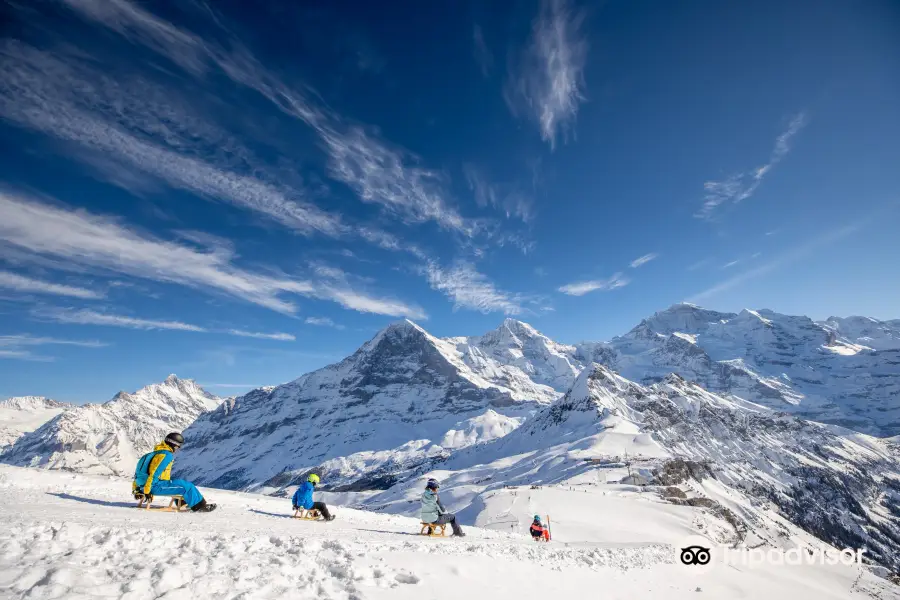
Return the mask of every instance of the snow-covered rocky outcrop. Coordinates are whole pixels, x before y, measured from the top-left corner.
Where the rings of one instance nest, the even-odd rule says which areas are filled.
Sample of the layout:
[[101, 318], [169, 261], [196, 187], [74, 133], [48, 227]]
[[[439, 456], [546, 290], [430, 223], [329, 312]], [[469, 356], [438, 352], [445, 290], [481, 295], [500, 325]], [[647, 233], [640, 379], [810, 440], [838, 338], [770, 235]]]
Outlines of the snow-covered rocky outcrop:
[[0, 401], [0, 455], [6, 450], [18, 439], [26, 433], [33, 431], [54, 417], [73, 406], [40, 396], [25, 396], [21, 397], [15, 397]]
[[33, 431], [24, 435], [0, 457], [3, 462], [20, 466], [31, 466], [70, 470], [83, 473], [116, 474], [131, 474], [138, 457], [149, 450], [170, 431], [179, 431], [187, 427], [202, 413], [216, 408], [222, 400], [205, 391], [192, 380], [182, 380], [171, 374], [164, 382], [147, 386], [131, 394], [121, 392], [104, 404], [88, 404], [69, 408]]

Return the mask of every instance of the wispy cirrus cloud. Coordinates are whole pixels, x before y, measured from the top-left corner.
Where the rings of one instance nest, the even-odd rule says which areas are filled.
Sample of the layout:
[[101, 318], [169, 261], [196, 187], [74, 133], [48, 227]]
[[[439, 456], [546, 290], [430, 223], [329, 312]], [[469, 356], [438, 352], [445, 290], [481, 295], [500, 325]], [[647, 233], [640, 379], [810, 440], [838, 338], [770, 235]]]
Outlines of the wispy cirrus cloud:
[[472, 263], [460, 262], [449, 269], [445, 269], [434, 263], [428, 265], [425, 272], [428, 281], [432, 289], [443, 292], [453, 301], [454, 309], [468, 309], [484, 313], [499, 312], [509, 315], [517, 315], [526, 311], [524, 305], [528, 300], [523, 296], [498, 289], [487, 276], [477, 271]]
[[14, 359], [38, 362], [53, 362], [56, 357], [35, 353], [31, 348], [49, 345], [63, 345], [90, 348], [98, 348], [108, 346], [104, 343], [96, 340], [74, 340], [24, 334], [16, 335], [0, 335], [0, 359]]
[[179, 321], [147, 319], [98, 312], [86, 309], [77, 310], [71, 309], [52, 309], [41, 309], [34, 311], [34, 316], [39, 318], [67, 324], [109, 326], [145, 330], [169, 330], [199, 332], [207, 332], [205, 328]]
[[321, 234], [330, 237], [342, 237], [351, 231], [338, 217], [300, 199], [306, 192], [235, 172], [212, 157], [212, 146], [222, 144], [241, 157], [241, 161], [251, 161], [250, 170], [259, 171], [265, 169], [245, 149], [238, 147], [223, 134], [190, 114], [186, 108], [145, 82], [116, 81], [73, 59], [68, 60], [13, 42], [6, 42], [0, 49], [0, 115], [20, 125], [82, 146], [75, 157], [93, 162], [97, 152], [123, 169], [136, 170], [155, 177], [172, 187], [188, 191], [206, 199], [222, 201], [259, 213], [303, 235]]
[[574, 124], [580, 104], [585, 100], [583, 72], [587, 57], [588, 47], [587, 37], [581, 29], [584, 18], [582, 13], [571, 6], [568, 0], [542, 0], [540, 12], [534, 22], [531, 37], [517, 69], [511, 74], [504, 91], [504, 97], [513, 115], [525, 113], [538, 124], [542, 139], [554, 147], [558, 136], [566, 134]]
[[223, 330], [218, 332], [222, 333], [226, 333], [229, 335], [259, 339], [263, 339], [281, 341], [294, 341], [297, 339], [294, 335], [286, 333], [265, 333], [255, 332], [233, 329]]
[[34, 279], [6, 271], [0, 271], [0, 288], [9, 289], [20, 292], [54, 295], [64, 296], [85, 299], [99, 299], [104, 295], [96, 291], [78, 287], [53, 283]]
[[341, 330], [345, 329], [345, 326], [334, 322], [333, 320], [327, 317], [307, 317], [304, 322], [311, 325], [325, 327], [329, 327]]
[[56, 268], [93, 268], [108, 272], [121, 273], [160, 282], [177, 284], [208, 292], [217, 292], [287, 314], [295, 313], [296, 305], [281, 296], [288, 294], [331, 300], [353, 310], [398, 316], [423, 316], [422, 310], [393, 299], [381, 299], [352, 288], [344, 281], [289, 278], [276, 272], [255, 272], [237, 266], [234, 262], [235, 257], [228, 248], [220, 247], [211, 252], [203, 252], [191, 246], [163, 240], [131, 230], [112, 219], [82, 211], [73, 211], [0, 192], [0, 257], [8, 246], [17, 251], [17, 260], [27, 260], [32, 256], [46, 266], [48, 257]]
[[659, 257], [659, 254], [655, 253], [648, 253], [634, 260], [630, 264], [630, 268], [638, 268], [645, 264], [646, 264]]
[[330, 156], [329, 169], [332, 178], [342, 182], [352, 189], [363, 202], [379, 204], [387, 212], [411, 224], [432, 221], [444, 228], [472, 236], [476, 231], [476, 224], [464, 218], [447, 203], [440, 173], [420, 167], [405, 160], [402, 151], [390, 148], [360, 127], [351, 127], [343, 129], [321, 126], [316, 128]]
[[582, 296], [591, 292], [598, 291], [609, 291], [627, 286], [631, 281], [623, 276], [622, 273], [616, 273], [610, 278], [603, 280], [590, 280], [572, 283], [558, 288], [558, 291], [565, 294], [575, 296]]
[[493, 56], [485, 42], [482, 29], [477, 23], [473, 28], [473, 51], [474, 57], [482, 73], [485, 78], [489, 77], [494, 61]]
[[285, 333], [265, 333], [253, 332], [235, 329], [212, 329], [174, 320], [149, 319], [82, 309], [44, 308], [35, 310], [33, 314], [38, 318], [66, 324], [90, 325], [115, 327], [142, 330], [165, 330], [184, 331], [200, 333], [216, 333], [248, 338], [265, 339], [280, 341], [295, 341], [295, 336]]
[[745, 271], [710, 287], [692, 296], [688, 301], [694, 303], [716, 296], [742, 284], [799, 261], [814, 253], [818, 249], [835, 243], [861, 230], [868, 219], [860, 221], [826, 233], [790, 250], [784, 254], [765, 264]]
[[472, 192], [477, 204], [481, 207], [492, 207], [504, 211], [506, 218], [517, 218], [524, 222], [530, 221], [533, 217], [534, 210], [532, 198], [520, 190], [514, 185], [491, 182], [483, 172], [471, 163], [463, 164], [463, 172], [469, 187]]
[[329, 157], [329, 172], [332, 178], [347, 185], [362, 202], [380, 205], [385, 211], [409, 224], [433, 221], [443, 228], [471, 237], [479, 231], [478, 222], [462, 217], [450, 203], [439, 173], [420, 166], [418, 157], [390, 145], [361, 126], [347, 125], [344, 118], [310, 99], [315, 95], [288, 85], [272, 73], [234, 38], [227, 50], [212, 40], [203, 38], [158, 17], [127, 0], [116, 0], [110, 3], [94, 0], [66, 0], [68, 4], [82, 16], [115, 31], [133, 43], [141, 44], [197, 76], [215, 68], [237, 84], [254, 90], [270, 101], [278, 110], [303, 122], [317, 134]]
[[726, 263], [720, 268], [724, 269], [728, 269], [735, 266], [741, 262], [738, 258], [737, 260], [733, 260]]
[[731, 203], [735, 204], [752, 197], [764, 178], [771, 170], [775, 166], [783, 160], [790, 150], [792, 140], [808, 122], [808, 117], [805, 112], [801, 112], [792, 118], [786, 130], [778, 136], [768, 162], [749, 171], [735, 173], [721, 180], [712, 180], [704, 183], [705, 194], [703, 206], [694, 216], [706, 220], [713, 220], [718, 209], [723, 204]]

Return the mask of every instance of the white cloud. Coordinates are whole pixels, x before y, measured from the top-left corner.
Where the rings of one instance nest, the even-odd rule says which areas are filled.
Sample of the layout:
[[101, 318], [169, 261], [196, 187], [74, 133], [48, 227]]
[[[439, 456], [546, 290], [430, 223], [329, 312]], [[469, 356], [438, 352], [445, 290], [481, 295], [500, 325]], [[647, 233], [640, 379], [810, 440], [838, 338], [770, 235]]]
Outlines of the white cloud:
[[493, 283], [484, 275], [478, 272], [472, 264], [461, 262], [448, 270], [444, 270], [434, 263], [429, 264], [426, 270], [426, 276], [432, 289], [441, 291], [454, 301], [454, 309], [464, 308], [478, 311], [483, 313], [500, 312], [510, 315], [517, 315], [524, 312], [523, 304], [525, 300], [521, 295], [513, 294], [497, 289]]
[[630, 264], [630, 268], [637, 268], [657, 258], [658, 258], [659, 254], [655, 253], [648, 253], [634, 260]]
[[55, 357], [34, 353], [31, 349], [32, 347], [50, 345], [65, 345], [89, 348], [100, 348], [108, 345], [96, 340], [73, 340], [39, 336], [35, 336], [28, 334], [21, 334], [17, 335], [0, 335], [0, 359], [14, 359], [38, 362], [52, 362]]
[[867, 220], [864, 220], [830, 232], [797, 247], [772, 261], [734, 276], [692, 296], [688, 301], [694, 303], [710, 298], [753, 279], [763, 276], [777, 269], [799, 261], [813, 253], [818, 249], [832, 244], [859, 231]]
[[581, 296], [594, 291], [609, 291], [623, 287], [629, 284], [631, 281], [623, 277], [621, 273], [617, 273], [608, 279], [604, 280], [593, 280], [571, 283], [559, 288], [558, 291], [573, 296]]
[[472, 191], [477, 204], [481, 207], [492, 207], [503, 211], [507, 218], [517, 218], [524, 222], [530, 221], [533, 216], [533, 204], [531, 198], [512, 185], [506, 184], [491, 183], [487, 178], [478, 168], [471, 164], [463, 164], [463, 171], [470, 190]]
[[409, 164], [405, 161], [401, 152], [390, 149], [383, 143], [359, 127], [350, 127], [339, 131], [336, 127], [318, 126], [317, 130], [330, 156], [329, 168], [332, 178], [344, 183], [352, 189], [363, 202], [377, 204], [390, 213], [408, 223], [419, 223], [434, 221], [443, 228], [460, 232], [468, 236], [474, 235], [476, 227], [445, 202], [441, 173]]
[[786, 130], [776, 138], [775, 144], [768, 162], [763, 165], [747, 171], [733, 174], [722, 180], [715, 180], [704, 182], [704, 188], [706, 192], [702, 208], [696, 213], [694, 217], [712, 221], [719, 206], [725, 203], [738, 203], [751, 197], [759, 186], [766, 174], [786, 156], [790, 149], [791, 139], [808, 123], [806, 112], [801, 112], [791, 120]]
[[264, 333], [244, 331], [242, 330], [230, 329], [221, 333], [243, 337], [281, 341], [294, 341], [297, 339], [294, 335], [286, 333]]
[[33, 279], [6, 271], [0, 271], [0, 287], [22, 292], [58, 295], [86, 299], [96, 299], [104, 297], [98, 292], [82, 288], [52, 283]]
[[[18, 124], [83, 146], [75, 158], [93, 160], [96, 152], [101, 153], [119, 165], [155, 176], [169, 185], [214, 200], [221, 200], [264, 215], [301, 234], [308, 235], [316, 233], [332, 237], [342, 237], [351, 230], [340, 219], [298, 199], [304, 192], [236, 173], [198, 158], [198, 151], [213, 152], [207, 146], [235, 144], [182, 110], [178, 104], [144, 83], [130, 87], [127, 81], [113, 81], [101, 74], [16, 43], [6, 43], [0, 52], [0, 114]], [[263, 168], [244, 148], [228, 147], [244, 160], [251, 160], [254, 172]], [[149, 129], [161, 143], [149, 142], [144, 133]]]
[[438, 173], [417, 166], [418, 159], [400, 150], [394, 150], [361, 127], [349, 126], [341, 116], [314, 105], [305, 94], [287, 85], [272, 74], [245, 48], [233, 39], [227, 51], [211, 40], [201, 38], [147, 12], [126, 0], [117, 0], [109, 5], [97, 0], [67, 0], [70, 6], [82, 15], [115, 31], [130, 41], [147, 47], [197, 75], [214, 66], [236, 83], [257, 91], [281, 111], [302, 121], [316, 132], [329, 155], [329, 170], [333, 178], [348, 185], [363, 202], [376, 204], [408, 223], [436, 222], [443, 228], [472, 236], [477, 230], [476, 224], [460, 216], [454, 208], [448, 205]]
[[710, 258], [705, 258], [690, 265], [687, 268], [688, 271], [694, 271], [710, 265], [714, 261]]
[[724, 269], [727, 269], [739, 264], [740, 260], [734, 260], [725, 264], [720, 268]]
[[35, 336], [28, 334], [21, 334], [19, 335], [0, 335], [0, 347], [27, 346], [56, 345], [68, 345], [81, 347], [96, 348], [108, 346], [108, 344], [95, 340], [72, 340], [41, 336]]
[[331, 327], [340, 330], [346, 329], [343, 325], [335, 323], [332, 319], [325, 317], [309, 317], [305, 319], [305, 323], [312, 325], [326, 327]]
[[537, 122], [543, 139], [553, 147], [558, 135], [563, 134], [574, 125], [580, 103], [584, 101], [584, 84], [583, 71], [586, 61], [588, 46], [586, 37], [581, 30], [584, 15], [570, 6], [567, 0], [542, 0], [540, 12], [533, 25], [532, 35], [517, 73], [512, 74], [503, 96], [514, 115], [524, 111]]
[[408, 305], [400, 301], [387, 298], [376, 298], [362, 294], [351, 289], [327, 286], [323, 287], [323, 294], [330, 299], [339, 303], [346, 308], [354, 310], [358, 312], [406, 317], [423, 320], [428, 319], [427, 312], [415, 305]]
[[79, 310], [55, 309], [47, 309], [34, 312], [36, 316], [61, 323], [72, 324], [108, 326], [147, 330], [173, 330], [197, 332], [207, 332], [206, 328], [178, 321], [146, 319], [103, 313], [85, 309]]
[[59, 323], [85, 325], [107, 326], [143, 330], [166, 330], [185, 331], [201, 333], [217, 333], [250, 338], [275, 340], [280, 341], [295, 341], [295, 336], [285, 333], [265, 333], [253, 332], [235, 329], [210, 329], [181, 321], [150, 319], [140, 318], [99, 312], [85, 309], [78, 310], [68, 309], [50, 308], [33, 311], [36, 317], [51, 320]]
[[4, 242], [26, 252], [16, 258], [27, 260], [29, 256], [56, 258], [56, 268], [66, 268], [70, 265], [95, 268], [134, 276], [161, 282], [174, 283], [201, 290], [220, 292], [280, 312], [290, 314], [296, 310], [294, 304], [281, 298], [285, 293], [330, 300], [354, 310], [394, 316], [423, 316], [421, 309], [395, 300], [375, 298], [341, 284], [303, 280], [253, 272], [234, 266], [232, 253], [226, 247], [217, 247], [213, 252], [201, 252], [192, 247], [161, 240], [135, 232], [110, 219], [81, 211], [71, 211], [35, 202], [0, 192], [0, 253]]
[[476, 24], [473, 29], [474, 57], [480, 68], [483, 76], [486, 78], [490, 76], [490, 72], [493, 66], [494, 59], [492, 54], [486, 44], [483, 36], [483, 32], [480, 26]]

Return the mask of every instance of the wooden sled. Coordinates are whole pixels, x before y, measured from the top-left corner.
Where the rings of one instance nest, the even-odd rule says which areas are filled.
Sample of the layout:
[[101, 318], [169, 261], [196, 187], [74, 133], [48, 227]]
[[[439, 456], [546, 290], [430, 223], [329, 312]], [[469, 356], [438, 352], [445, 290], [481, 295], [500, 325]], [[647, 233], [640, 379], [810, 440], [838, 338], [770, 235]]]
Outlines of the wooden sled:
[[421, 526], [420, 535], [432, 537], [445, 537], [445, 532], [446, 524], [431, 524], [422, 522]]
[[185, 512], [189, 511], [189, 507], [186, 504], [182, 496], [172, 496], [170, 500], [169, 505], [165, 507], [161, 506], [155, 507], [151, 507], [151, 501], [143, 497], [139, 501], [137, 508], [145, 510], [163, 512]]
[[306, 510], [306, 509], [299, 508], [295, 510], [292, 518], [303, 520], [312, 520], [314, 521], [323, 519], [319, 511], [315, 509]]

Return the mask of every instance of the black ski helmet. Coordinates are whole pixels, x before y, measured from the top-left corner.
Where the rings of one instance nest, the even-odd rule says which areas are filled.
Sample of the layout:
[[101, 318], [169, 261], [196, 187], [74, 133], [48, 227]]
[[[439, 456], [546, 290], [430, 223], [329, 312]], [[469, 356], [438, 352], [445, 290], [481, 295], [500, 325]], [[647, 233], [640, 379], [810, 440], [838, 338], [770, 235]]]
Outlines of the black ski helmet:
[[164, 442], [168, 445], [177, 450], [184, 444], [184, 438], [181, 433], [176, 432], [172, 432], [166, 436]]
[[431, 478], [427, 480], [426, 489], [438, 490], [440, 484], [439, 483], [436, 479], [432, 478]]

